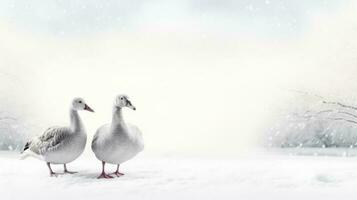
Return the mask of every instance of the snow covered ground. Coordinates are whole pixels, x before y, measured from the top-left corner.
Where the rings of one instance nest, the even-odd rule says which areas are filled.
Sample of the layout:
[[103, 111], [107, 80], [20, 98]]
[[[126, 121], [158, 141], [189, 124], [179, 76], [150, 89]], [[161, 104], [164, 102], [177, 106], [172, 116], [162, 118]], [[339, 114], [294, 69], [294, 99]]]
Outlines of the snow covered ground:
[[[88, 200], [95, 199], [225, 199], [337, 199], [343, 199], [357, 197], [355, 190], [357, 186], [357, 157], [307, 156], [293, 156], [285, 154], [278, 154], [266, 153], [231, 159], [164, 157], [156, 157], [140, 156], [123, 166], [122, 171], [127, 175], [110, 180], [101, 180], [95, 179], [100, 170], [100, 162], [91, 157], [84, 156], [67, 166], [71, 170], [78, 170], [79, 174], [69, 175], [62, 175], [58, 177], [49, 177], [47, 168], [44, 163], [34, 159], [18, 160], [17, 153], [1, 152], [0, 157], [0, 198], [6, 200], [19, 199], [84, 199]], [[61, 171], [63, 166], [53, 166], [55, 171]], [[111, 166], [107, 169], [114, 170], [116, 166]]]

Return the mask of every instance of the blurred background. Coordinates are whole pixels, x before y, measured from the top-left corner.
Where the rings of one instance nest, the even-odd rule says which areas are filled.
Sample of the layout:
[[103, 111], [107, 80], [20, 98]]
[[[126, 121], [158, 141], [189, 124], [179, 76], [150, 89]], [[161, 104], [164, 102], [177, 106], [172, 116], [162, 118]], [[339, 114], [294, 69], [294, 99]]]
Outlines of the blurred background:
[[[337, 105], [324, 105], [316, 95], [328, 100], [341, 102], [348, 105], [356, 105], [357, 79], [356, 57], [357, 47], [357, 2], [345, 0], [320, 0], [316, 1], [298, 0], [285, 1], [281, 0], [175, 0], [171, 1], [157, 0], [103, 0], [50, 0], [46, 1], [0, 0], [0, 150], [20, 150], [27, 139], [43, 132], [50, 125], [69, 124], [68, 107], [72, 98], [78, 96], [83, 97], [96, 113], [81, 113], [90, 140], [99, 125], [110, 122], [113, 98], [119, 93], [127, 94], [137, 108], [136, 112], [125, 110], [125, 121], [138, 125], [143, 132], [146, 142], [145, 154], [160, 155], [181, 155], [230, 156], [248, 153], [262, 147], [355, 147], [357, 139], [354, 135], [356, 124], [343, 120], [332, 120], [331, 113], [337, 118], [355, 119], [352, 115], [342, 116]], [[307, 111], [316, 113], [327, 109], [332, 110], [329, 115], [318, 118], [305, 115]], [[325, 142], [327, 137], [335, 142]]]

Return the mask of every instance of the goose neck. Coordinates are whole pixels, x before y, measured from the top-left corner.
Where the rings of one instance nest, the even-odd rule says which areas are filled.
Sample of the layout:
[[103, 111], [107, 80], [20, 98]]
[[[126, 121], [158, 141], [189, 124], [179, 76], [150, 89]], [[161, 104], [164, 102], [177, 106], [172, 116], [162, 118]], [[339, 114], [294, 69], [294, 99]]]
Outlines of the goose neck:
[[74, 132], [81, 132], [83, 130], [83, 126], [79, 115], [77, 110], [75, 110], [71, 108], [70, 111], [70, 127], [73, 133]]
[[125, 125], [125, 124], [122, 114], [122, 108], [114, 106], [113, 111], [112, 122], [112, 126], [113, 128], [117, 128], [124, 127]]

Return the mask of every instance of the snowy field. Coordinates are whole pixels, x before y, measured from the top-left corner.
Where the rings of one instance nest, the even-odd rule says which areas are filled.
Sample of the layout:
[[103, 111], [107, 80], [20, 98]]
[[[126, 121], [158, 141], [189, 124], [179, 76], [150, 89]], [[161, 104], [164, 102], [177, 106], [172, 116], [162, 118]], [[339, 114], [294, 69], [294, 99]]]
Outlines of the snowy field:
[[[100, 163], [93, 158], [82, 157], [68, 166], [70, 170], [76, 170], [80, 173], [73, 175], [61, 175], [57, 177], [49, 177], [47, 168], [45, 164], [34, 159], [18, 160], [15, 153], [2, 152], [0, 158], [1, 167], [0, 176], [0, 188], [2, 199], [10, 200], [17, 199], [111, 199], [264, 199], [343, 199], [357, 197], [355, 190], [357, 186], [357, 157], [311, 156], [293, 156], [285, 154], [277, 154], [267, 153], [232, 159], [184, 158], [169, 157], [151, 158], [140, 156], [124, 165], [121, 170], [127, 175], [122, 177], [109, 180], [101, 180], [95, 179], [100, 170]], [[53, 166], [55, 172], [63, 169], [59, 166]], [[111, 166], [107, 169], [114, 170], [116, 166]]]

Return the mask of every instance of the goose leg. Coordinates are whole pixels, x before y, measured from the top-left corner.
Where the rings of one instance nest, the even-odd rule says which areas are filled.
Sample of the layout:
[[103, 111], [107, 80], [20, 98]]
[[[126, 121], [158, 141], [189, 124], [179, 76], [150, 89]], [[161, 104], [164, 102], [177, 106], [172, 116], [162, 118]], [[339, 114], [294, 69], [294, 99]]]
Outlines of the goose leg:
[[102, 161], [102, 173], [97, 177], [98, 179], [102, 178], [106, 178], [106, 179], [110, 178], [114, 178], [113, 177], [105, 173], [105, 163], [106, 162]]
[[57, 176], [57, 174], [52, 171], [54, 170], [52, 170], [49, 162], [47, 162], [47, 166], [48, 166], [50, 172], [50, 176]]
[[79, 172], [68, 171], [65, 163], [64, 166], [64, 173], [67, 174], [74, 174]]
[[119, 168], [120, 164], [117, 165], [117, 170], [111, 174], [117, 175], [115, 176], [119, 177], [124, 175], [124, 174], [119, 172]]

